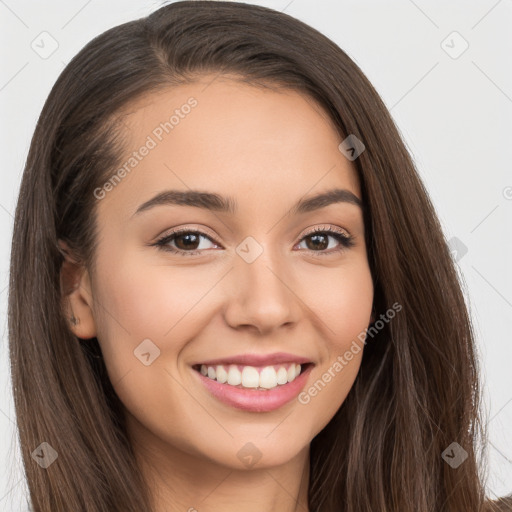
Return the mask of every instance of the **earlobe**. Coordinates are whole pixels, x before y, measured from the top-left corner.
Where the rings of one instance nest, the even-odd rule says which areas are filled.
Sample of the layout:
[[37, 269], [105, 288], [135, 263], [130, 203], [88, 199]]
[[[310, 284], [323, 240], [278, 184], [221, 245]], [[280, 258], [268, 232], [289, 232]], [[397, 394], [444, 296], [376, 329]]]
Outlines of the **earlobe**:
[[72, 252], [66, 242], [59, 240], [58, 243], [60, 252], [65, 257], [60, 270], [60, 280], [61, 300], [63, 311], [70, 329], [76, 337], [83, 339], [88, 339], [96, 337], [96, 328], [91, 307], [93, 301], [90, 286], [88, 272], [73, 256]]

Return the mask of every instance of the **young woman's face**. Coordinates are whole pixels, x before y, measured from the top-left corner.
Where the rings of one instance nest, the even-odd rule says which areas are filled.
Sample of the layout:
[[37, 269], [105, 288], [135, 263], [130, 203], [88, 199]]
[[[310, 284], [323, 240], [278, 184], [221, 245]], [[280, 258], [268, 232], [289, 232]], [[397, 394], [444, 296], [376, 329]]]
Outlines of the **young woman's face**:
[[[308, 446], [314, 436], [325, 427], [345, 399], [356, 377], [362, 356], [361, 334], [370, 321], [374, 290], [366, 253], [362, 209], [352, 198], [362, 198], [355, 167], [338, 149], [341, 139], [323, 111], [311, 99], [291, 91], [264, 90], [223, 78], [206, 77], [191, 85], [175, 87], [137, 102], [122, 121], [130, 139], [118, 179], [96, 191], [99, 238], [96, 270], [82, 282], [83, 303], [73, 303], [74, 314], [81, 319], [74, 331], [81, 337], [98, 337], [112, 384], [125, 407], [130, 435], [138, 446], [156, 455], [176, 450], [202, 460], [239, 468], [257, 463], [259, 467], [269, 467], [291, 459]], [[343, 189], [335, 201], [308, 202], [313, 196]], [[267, 361], [238, 361], [233, 367], [235, 356], [270, 356]], [[191, 194], [194, 190], [208, 195], [206, 199], [194, 194], [185, 202], [171, 192]], [[293, 370], [301, 360], [306, 373], [293, 379]], [[200, 364], [210, 362], [209, 376], [201, 375]], [[157, 241], [177, 230], [183, 232], [156, 245]], [[289, 354], [280, 359], [272, 358], [277, 353]], [[223, 370], [214, 360], [224, 361]], [[225, 203], [233, 210], [219, 207]]]

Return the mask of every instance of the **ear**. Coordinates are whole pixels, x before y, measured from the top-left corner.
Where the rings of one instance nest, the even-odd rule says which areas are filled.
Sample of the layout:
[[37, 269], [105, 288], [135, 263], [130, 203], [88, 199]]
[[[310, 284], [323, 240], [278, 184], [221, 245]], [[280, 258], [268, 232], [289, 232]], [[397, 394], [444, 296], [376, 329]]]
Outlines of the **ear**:
[[[58, 240], [59, 249], [64, 258], [60, 271], [60, 280], [61, 300], [63, 311], [70, 329], [78, 338], [85, 339], [95, 338], [96, 334], [96, 326], [94, 320], [92, 308], [93, 300], [91, 289], [89, 273], [83, 265], [79, 264], [77, 259], [73, 256], [72, 251], [66, 242]], [[70, 320], [74, 317], [75, 321]]]

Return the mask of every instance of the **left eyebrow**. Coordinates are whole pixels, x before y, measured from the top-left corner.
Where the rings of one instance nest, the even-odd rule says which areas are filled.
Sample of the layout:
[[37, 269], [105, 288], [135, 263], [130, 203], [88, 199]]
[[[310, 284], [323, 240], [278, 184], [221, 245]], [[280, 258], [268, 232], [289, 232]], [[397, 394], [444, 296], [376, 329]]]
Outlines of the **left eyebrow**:
[[[139, 206], [133, 216], [137, 215], [154, 207], [164, 205], [174, 205], [195, 207], [217, 212], [228, 213], [234, 215], [237, 211], [237, 201], [232, 197], [225, 197], [215, 193], [192, 190], [185, 191], [173, 190], [168, 190], [159, 193]], [[317, 210], [336, 203], [346, 203], [355, 205], [362, 209], [364, 204], [357, 196], [347, 189], [333, 189], [299, 201], [291, 208], [291, 215], [301, 214]]]
[[298, 201], [291, 210], [291, 214], [300, 214], [309, 212], [323, 208], [333, 204], [342, 202], [358, 206], [362, 211], [363, 207], [363, 203], [357, 196], [347, 189], [335, 189]]

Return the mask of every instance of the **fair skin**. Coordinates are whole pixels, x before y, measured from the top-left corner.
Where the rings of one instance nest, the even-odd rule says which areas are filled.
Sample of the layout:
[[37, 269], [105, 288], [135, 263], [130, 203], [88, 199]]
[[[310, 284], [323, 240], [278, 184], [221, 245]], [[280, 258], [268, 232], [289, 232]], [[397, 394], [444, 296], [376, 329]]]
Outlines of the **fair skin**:
[[[350, 391], [360, 366], [362, 350], [306, 405], [295, 399], [271, 412], [248, 412], [218, 401], [198, 380], [191, 365], [198, 361], [248, 353], [288, 352], [307, 357], [314, 364], [304, 389], [312, 387], [370, 323], [374, 289], [365, 246], [362, 208], [350, 202], [338, 202], [304, 213], [290, 212], [296, 202], [333, 189], [345, 189], [361, 200], [361, 192], [355, 167], [337, 148], [342, 140], [325, 114], [312, 99], [290, 90], [265, 90], [222, 77], [205, 76], [194, 82], [147, 96], [130, 106], [122, 122], [129, 135], [124, 162], [146, 142], [148, 136], [192, 95], [198, 102], [160, 142], [142, 159], [97, 205], [99, 237], [96, 268], [92, 274], [83, 269], [75, 274], [76, 285], [69, 295], [68, 316], [72, 313], [81, 320], [70, 328], [82, 339], [98, 338], [113, 387], [124, 405], [128, 432], [142, 470], [155, 497], [156, 511], [308, 511], [309, 444], [332, 418]], [[236, 214], [180, 205], [158, 205], [135, 214], [138, 207], [161, 191], [193, 189], [232, 197], [238, 205]], [[177, 227], [204, 233], [194, 246], [182, 236], [167, 244], [173, 248], [200, 253], [182, 256], [149, 245]], [[147, 338], [161, 351], [150, 365], [143, 365], [133, 352]], [[235, 250], [249, 236], [264, 250], [250, 265]], [[346, 248], [331, 233], [305, 238], [307, 232], [316, 227], [336, 229], [353, 237], [354, 245]], [[250, 441], [262, 454], [257, 463], [249, 467], [236, 455]]]

